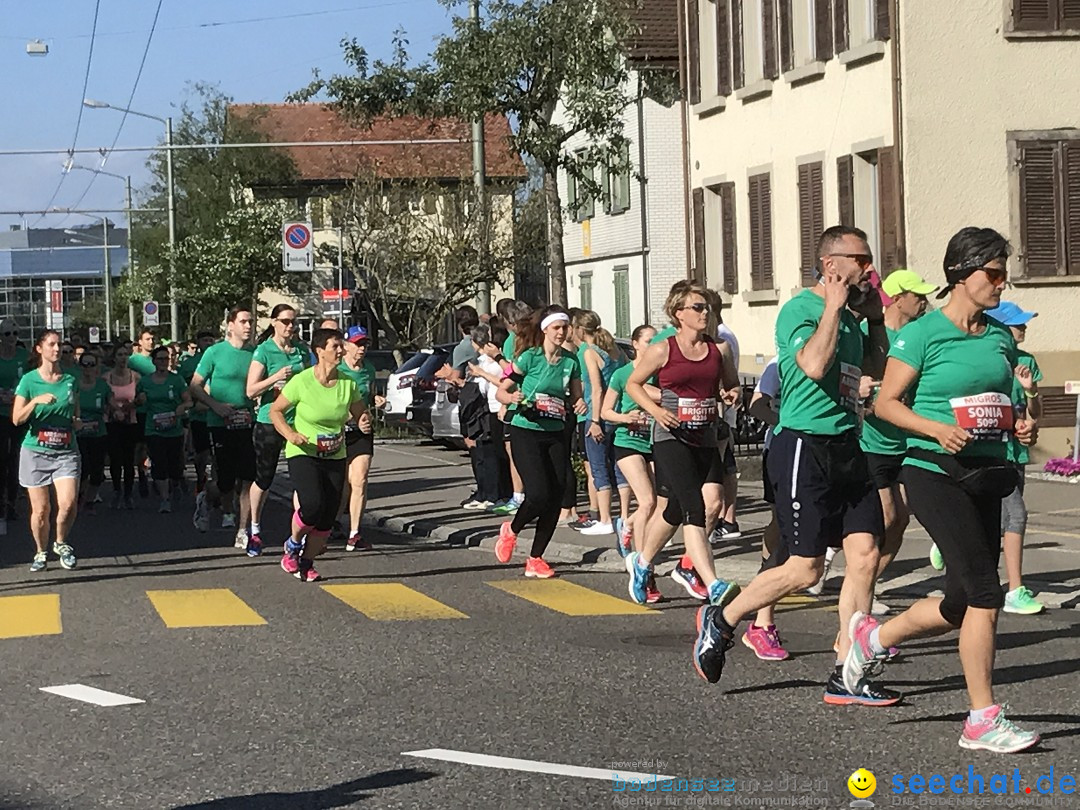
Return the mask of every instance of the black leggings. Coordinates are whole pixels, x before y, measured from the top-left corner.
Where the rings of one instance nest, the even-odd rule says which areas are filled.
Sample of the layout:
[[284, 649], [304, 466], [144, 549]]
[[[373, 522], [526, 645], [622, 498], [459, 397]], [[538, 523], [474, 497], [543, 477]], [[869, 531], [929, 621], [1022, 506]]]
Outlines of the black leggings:
[[108, 452], [110, 463], [110, 475], [114, 491], [119, 492], [122, 483], [124, 496], [132, 495], [135, 471], [134, 459], [136, 446], [141, 439], [141, 430], [137, 424], [113, 422], [107, 424]]
[[20, 446], [27, 429], [26, 425], [17, 426], [12, 423], [11, 415], [0, 417], [0, 517], [3, 517], [2, 508], [6, 504], [10, 509], [14, 507], [20, 489], [19, 480], [19, 468]]
[[698, 527], [704, 530], [706, 526], [706, 513], [701, 488], [709, 480], [722, 480], [723, 461], [716, 447], [693, 447], [673, 439], [655, 442], [653, 446], [653, 455], [657, 470], [658, 477], [662, 475], [669, 491], [669, 501], [663, 513], [663, 520], [671, 526], [686, 525]]
[[288, 458], [288, 467], [291, 480], [299, 502], [299, 515], [304, 525], [313, 526], [316, 531], [327, 532], [334, 526], [346, 478], [346, 459], [321, 459], [304, 455]]
[[[575, 415], [570, 414], [566, 422], [565, 430], [567, 451], [566, 462], [566, 476], [563, 487], [561, 502], [561, 509], [574, 509], [577, 504], [577, 480], [573, 470], [572, 457], [575, 437], [578, 433], [578, 423]], [[519, 466], [519, 475], [523, 474]]]
[[942, 617], [955, 627], [960, 627], [968, 607], [999, 609], [1004, 605], [1004, 595], [998, 572], [1001, 549], [1000, 523], [1001, 517], [1001, 498], [987, 496], [973, 497], [948, 476], [911, 466], [904, 466], [903, 477], [913, 513], [938, 547], [946, 564], [944, 594], [940, 609]]
[[88, 483], [92, 486], [100, 486], [104, 480], [105, 459], [107, 451], [108, 441], [107, 436], [82, 436], [77, 438], [77, 441], [81, 456], [81, 471], [82, 481]]
[[512, 453], [525, 487], [525, 500], [512, 520], [512, 531], [518, 535], [531, 521], [536, 520], [535, 534], [530, 557], [542, 557], [557, 526], [567, 476], [570, 471], [569, 458], [569, 440], [566, 431], [549, 431], [528, 429], [511, 426], [510, 433]]
[[253, 428], [253, 442], [256, 468], [255, 483], [260, 489], [265, 491], [269, 490], [275, 478], [278, 464], [285, 441], [272, 424], [256, 422]]
[[184, 460], [184, 440], [182, 436], [172, 437], [149, 435], [145, 439], [151, 464], [151, 476], [154, 481], [169, 480], [177, 483], [183, 478]]

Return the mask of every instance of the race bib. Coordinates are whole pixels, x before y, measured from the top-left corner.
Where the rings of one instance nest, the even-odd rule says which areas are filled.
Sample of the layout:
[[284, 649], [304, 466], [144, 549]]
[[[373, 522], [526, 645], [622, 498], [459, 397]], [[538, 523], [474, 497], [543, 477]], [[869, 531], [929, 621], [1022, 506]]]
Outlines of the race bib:
[[319, 457], [329, 457], [334, 455], [341, 449], [343, 442], [343, 433], [335, 434], [321, 434], [316, 437], [316, 449]]
[[69, 447], [71, 443], [72, 433], [71, 429], [59, 428], [43, 428], [38, 431], [37, 436], [37, 441], [39, 446], [49, 449], [65, 449]]
[[704, 427], [717, 421], [718, 412], [716, 398], [705, 398], [701, 399], [684, 397], [678, 397], [676, 414], [682, 426], [691, 429]]
[[839, 393], [841, 407], [851, 411], [857, 411], [861, 400], [860, 395], [861, 368], [851, 364], [840, 362]]
[[1014, 410], [1009, 396], [996, 392], [988, 392], [983, 394], [951, 399], [950, 404], [958, 426], [968, 432], [975, 440], [986, 441], [1008, 441], [1014, 430]]
[[634, 438], [649, 440], [652, 435], [652, 426], [653, 420], [651, 416], [646, 415], [644, 421], [639, 420], [628, 426], [628, 435]]
[[231, 430], [249, 428], [252, 424], [252, 417], [250, 412], [246, 410], [235, 410], [224, 420], [226, 428]]
[[83, 421], [77, 435], [82, 436], [93, 436], [98, 433], [99, 425], [99, 421]]
[[565, 402], [560, 398], [544, 394], [536, 394], [535, 407], [541, 416], [561, 420], [565, 419], [566, 413], [566, 409]]
[[157, 413], [153, 417], [153, 425], [156, 430], [164, 431], [173, 429], [177, 423], [177, 418], [174, 412]]

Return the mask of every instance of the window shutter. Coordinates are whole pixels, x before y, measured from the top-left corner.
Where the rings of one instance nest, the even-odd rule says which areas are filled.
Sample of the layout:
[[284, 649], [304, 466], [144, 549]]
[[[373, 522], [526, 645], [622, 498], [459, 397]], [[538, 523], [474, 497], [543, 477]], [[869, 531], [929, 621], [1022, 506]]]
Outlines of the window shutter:
[[589, 166], [585, 174], [589, 182], [583, 190], [584, 199], [583, 204], [582, 219], [592, 219], [595, 215], [595, 204], [596, 200], [594, 192], [590, 187], [595, 181], [595, 167]]
[[753, 289], [758, 290], [774, 289], [771, 230], [771, 197], [770, 178], [767, 173], [751, 177], [749, 181], [749, 189], [751, 220], [751, 269]]
[[716, 0], [715, 4], [716, 22], [717, 68], [717, 88], [719, 96], [728, 96], [732, 91], [732, 52], [731, 29], [731, 9], [730, 0]]
[[614, 332], [617, 337], [629, 337], [630, 331], [630, 305], [629, 282], [629, 268], [615, 268], [614, 275], [615, 309], [615, 327]]
[[814, 284], [817, 259], [816, 252], [818, 238], [824, 229], [823, 180], [822, 164], [818, 162], [798, 166], [798, 175], [799, 229], [801, 282], [805, 287]]
[[763, 55], [762, 74], [765, 79], [775, 79], [779, 76], [778, 65], [777, 20], [776, 0], [762, 0], [761, 4], [762, 12], [762, 45]]
[[695, 264], [694, 269], [694, 277], [704, 284], [706, 277], [706, 236], [705, 231], [704, 188], [695, 188], [692, 193], [693, 240]]
[[762, 253], [762, 269], [763, 289], [774, 289], [774, 281], [772, 245], [771, 198], [771, 184], [769, 175], [765, 174], [761, 176], [760, 188], [762, 235], [761, 245]]
[[737, 241], [735, 198], [735, 184], [732, 182], [722, 183], [719, 189], [721, 216], [722, 263], [722, 280], [723, 290], [729, 294], [734, 294], [738, 291], [737, 276]]
[[1073, 30], [1080, 29], [1080, 0], [1061, 0], [1062, 7], [1060, 28]]
[[792, 0], [779, 0], [778, 10], [779, 26], [779, 42], [781, 71], [786, 72], [792, 70], [794, 66], [794, 42]]
[[1060, 251], [1059, 236], [1064, 230], [1055, 182], [1056, 144], [1043, 142], [1023, 143], [1021, 150], [1020, 197], [1021, 238], [1025, 268], [1027, 276], [1053, 276], [1058, 274]]
[[882, 41], [888, 41], [890, 37], [890, 21], [892, 0], [875, 0], [875, 38]]
[[1067, 140], [1063, 146], [1063, 168], [1065, 213], [1066, 233], [1065, 237], [1066, 259], [1066, 272], [1070, 275], [1080, 275], [1080, 140]]
[[833, 55], [832, 0], [814, 0], [815, 57], [818, 61], [827, 62]]
[[881, 256], [876, 257], [876, 267], [882, 278], [898, 267], [898, 232], [896, 216], [895, 175], [895, 151], [893, 147], [878, 149], [878, 169], [880, 248]]
[[686, 34], [688, 43], [687, 54], [688, 63], [687, 70], [687, 99], [692, 104], [698, 104], [701, 100], [700, 38], [699, 33], [699, 0], [686, 0], [687, 24]]
[[750, 221], [751, 278], [751, 285], [753, 290], [763, 289], [761, 258], [761, 236], [760, 191], [759, 176], [751, 176], [748, 182], [748, 190]]
[[854, 184], [854, 169], [853, 156], [848, 155], [837, 158], [837, 182], [838, 204], [838, 216], [840, 224], [849, 227], [855, 227]]
[[731, 0], [731, 41], [732, 63], [732, 84], [735, 89], [743, 88], [745, 81], [743, 35], [743, 0]]
[[609, 214], [616, 210], [617, 203], [614, 184], [611, 183], [612, 175], [609, 165], [605, 162], [601, 167], [601, 174], [600, 187], [603, 195], [602, 202], [603, 212]]
[[628, 142], [623, 148], [623, 168], [617, 179], [620, 205], [623, 211], [631, 209], [631, 182], [632, 166], [630, 156], [630, 146]]
[[1013, 29], [1020, 31], [1052, 31], [1056, 26], [1056, 8], [1057, 0], [1013, 0]]
[[592, 310], [592, 272], [586, 273], [584, 272], [580, 274], [579, 281], [580, 307], [583, 309]]
[[572, 219], [576, 222], [581, 220], [581, 208], [580, 201], [578, 197], [578, 190], [576, 177], [568, 170], [566, 171], [567, 191], [567, 200], [569, 204], [569, 212]]
[[847, 50], [849, 46], [848, 15], [848, 4], [849, 0], [834, 0], [834, 37], [835, 49], [838, 54]]

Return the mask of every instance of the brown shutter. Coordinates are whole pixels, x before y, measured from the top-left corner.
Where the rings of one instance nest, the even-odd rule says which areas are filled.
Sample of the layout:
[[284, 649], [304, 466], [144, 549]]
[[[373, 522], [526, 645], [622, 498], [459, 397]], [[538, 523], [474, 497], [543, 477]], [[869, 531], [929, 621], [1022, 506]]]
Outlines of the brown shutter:
[[722, 269], [722, 283], [724, 291], [732, 295], [738, 292], [737, 273], [737, 238], [735, 200], [735, 182], [727, 182], [720, 185], [719, 192], [721, 211]]
[[772, 239], [771, 202], [771, 186], [770, 175], [766, 174], [760, 176], [761, 231], [762, 235], [761, 243], [762, 257], [761, 265], [762, 271], [763, 289], [774, 289], [774, 283]]
[[760, 187], [759, 176], [751, 176], [748, 182], [748, 189], [750, 224], [751, 276], [751, 286], [753, 290], [763, 289], [761, 258], [761, 236]]
[[1061, 14], [1061, 29], [1069, 29], [1073, 30], [1080, 29], [1080, 0], [1061, 0], [1062, 9]]
[[1013, 28], [1017, 30], [1038, 31], [1052, 31], [1056, 25], [1056, 10], [1057, 0], [1013, 0]]
[[817, 61], [827, 62], [833, 55], [832, 0], [814, 0], [815, 57]]
[[824, 228], [823, 177], [822, 162], [799, 165], [798, 178], [800, 252], [801, 281], [804, 287], [812, 285], [815, 280], [817, 261], [816, 250], [818, 240]]
[[898, 232], [896, 216], [895, 175], [895, 151], [893, 147], [878, 149], [878, 170], [880, 246], [881, 255], [875, 259], [876, 267], [882, 278], [898, 267]]
[[687, 22], [687, 30], [686, 34], [688, 43], [687, 54], [687, 98], [690, 103], [695, 104], [701, 101], [700, 39], [699, 34], [699, 11], [698, 6], [699, 0], [686, 0]]
[[840, 224], [849, 227], [855, 227], [854, 184], [854, 171], [853, 156], [848, 155], [837, 158], [837, 181], [838, 203], [838, 215]]
[[847, 50], [849, 41], [847, 4], [849, 0], [834, 0], [834, 38], [835, 50], [838, 54]]
[[731, 0], [731, 41], [732, 63], [732, 84], [735, 89], [743, 88], [745, 81], [743, 38], [743, 0]]
[[781, 71], [786, 72], [792, 70], [794, 66], [793, 14], [792, 9], [792, 0], [779, 0], [778, 10], [779, 30], [779, 40]]
[[1020, 200], [1021, 234], [1023, 256], [1027, 276], [1053, 276], [1058, 274], [1062, 252], [1059, 238], [1064, 231], [1055, 179], [1057, 159], [1055, 143], [1032, 142], [1021, 145]]
[[731, 16], [730, 0], [716, 0], [716, 37], [718, 94], [723, 97], [731, 94], [732, 90], [732, 69]]
[[762, 74], [765, 79], [775, 79], [779, 77], [778, 64], [777, 21], [776, 0], [762, 0], [762, 43], [763, 57]]
[[1080, 140], [1066, 140], [1063, 146], [1063, 166], [1065, 218], [1066, 232], [1065, 237], [1066, 259], [1066, 272], [1070, 275], [1080, 275]]
[[692, 194], [693, 240], [695, 265], [693, 275], [699, 282], [706, 283], [706, 244], [705, 221], [704, 188], [693, 188]]
[[771, 197], [770, 176], [766, 174], [752, 176], [749, 181], [751, 222], [751, 266], [753, 289], [758, 290], [774, 289], [771, 220]]
[[890, 37], [890, 21], [892, 0], [875, 0], [875, 18], [874, 22], [875, 34], [875, 38], [882, 41], [888, 41]]

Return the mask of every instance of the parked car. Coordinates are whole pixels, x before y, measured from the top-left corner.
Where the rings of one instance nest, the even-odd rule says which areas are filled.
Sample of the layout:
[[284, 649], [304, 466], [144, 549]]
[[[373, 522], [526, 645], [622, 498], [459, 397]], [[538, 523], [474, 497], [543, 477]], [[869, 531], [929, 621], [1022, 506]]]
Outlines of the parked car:
[[432, 434], [431, 413], [439, 380], [435, 376], [435, 372], [449, 361], [455, 344], [447, 344], [420, 350], [407, 359], [403, 364], [387, 377], [385, 418], [388, 423], [410, 428], [427, 435]]
[[387, 381], [390, 374], [394, 372], [398, 364], [393, 352], [388, 350], [369, 350], [365, 358], [370, 360], [376, 370], [375, 387], [375, 393], [386, 397], [387, 387]]

